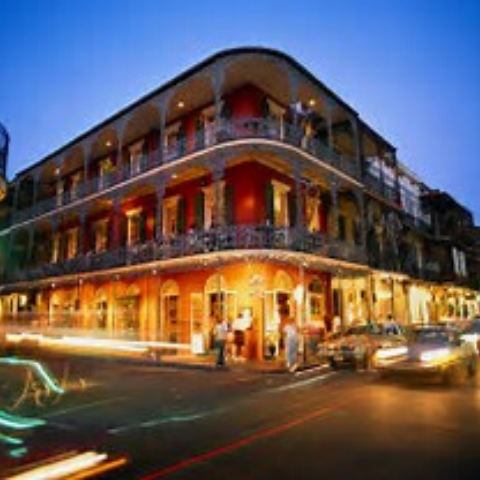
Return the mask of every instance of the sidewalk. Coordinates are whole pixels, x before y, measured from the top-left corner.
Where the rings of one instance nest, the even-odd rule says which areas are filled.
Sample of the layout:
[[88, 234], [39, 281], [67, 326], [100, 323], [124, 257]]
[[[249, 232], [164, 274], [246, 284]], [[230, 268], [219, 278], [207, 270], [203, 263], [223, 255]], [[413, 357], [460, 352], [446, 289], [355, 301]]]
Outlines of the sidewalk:
[[[217, 367], [216, 362], [216, 352], [198, 355], [184, 353], [178, 354], [141, 354], [93, 351], [87, 351], [83, 349], [78, 349], [44, 346], [37, 346], [20, 344], [8, 348], [9, 355], [21, 356], [26, 354], [30, 357], [34, 357], [36, 352], [51, 353], [66, 357], [110, 363], [129, 364], [133, 365], [193, 369], [208, 371], [245, 372], [265, 374], [288, 373], [284, 359], [235, 361], [228, 358], [224, 367]], [[299, 371], [317, 367], [319, 363], [315, 362], [304, 365], [299, 363]]]

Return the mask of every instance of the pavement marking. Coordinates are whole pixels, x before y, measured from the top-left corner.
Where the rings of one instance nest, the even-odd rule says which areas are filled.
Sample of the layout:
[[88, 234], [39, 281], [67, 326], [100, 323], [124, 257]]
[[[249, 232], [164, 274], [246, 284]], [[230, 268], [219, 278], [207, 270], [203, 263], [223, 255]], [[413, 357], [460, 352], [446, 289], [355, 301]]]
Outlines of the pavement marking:
[[153, 418], [149, 420], [145, 420], [141, 422], [129, 424], [108, 429], [107, 432], [114, 435], [122, 434], [129, 431], [149, 428], [153, 428], [170, 423], [183, 423], [190, 422], [205, 418], [219, 413], [223, 413], [232, 409], [232, 407], [222, 407], [206, 411], [201, 411], [197, 413], [189, 413], [165, 416]]
[[352, 396], [348, 400], [344, 400], [316, 409], [309, 413], [273, 427], [258, 431], [250, 436], [241, 438], [231, 443], [223, 445], [206, 452], [191, 457], [152, 473], [142, 477], [142, 480], [154, 480], [180, 471], [195, 465], [220, 456], [232, 452], [266, 438], [272, 437], [317, 418], [322, 417], [352, 402]]
[[116, 398], [100, 400], [68, 408], [62, 410], [58, 410], [47, 414], [42, 417], [46, 418], [51, 418], [83, 410], [94, 408], [100, 405], [117, 402], [124, 401], [131, 397], [116, 397]]
[[319, 382], [322, 382], [329, 378], [338, 374], [337, 372], [328, 372], [328, 373], [311, 378], [300, 381], [294, 383], [272, 388], [261, 392], [266, 394], [270, 393], [274, 393], [291, 390], [304, 387], [304, 386]]

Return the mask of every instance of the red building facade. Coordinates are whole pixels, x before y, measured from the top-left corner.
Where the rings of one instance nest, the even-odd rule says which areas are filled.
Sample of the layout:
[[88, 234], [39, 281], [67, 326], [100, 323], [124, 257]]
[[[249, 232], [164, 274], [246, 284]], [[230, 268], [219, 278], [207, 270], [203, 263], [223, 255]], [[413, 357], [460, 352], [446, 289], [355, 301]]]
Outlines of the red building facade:
[[[378, 250], [378, 262], [390, 258], [388, 247], [399, 245], [380, 220], [403, 221], [404, 210], [400, 185], [401, 170], [393, 147], [361, 120], [356, 112], [291, 58], [273, 50], [244, 48], [218, 53], [89, 131], [45, 159], [18, 173], [10, 188], [10, 212], [0, 233], [0, 313], [3, 319], [34, 323], [45, 328], [72, 328], [108, 337], [160, 341], [170, 344], [208, 348], [214, 322], [221, 317], [241, 319], [248, 332], [247, 357], [263, 358], [267, 354], [279, 354], [281, 323], [292, 317], [307, 331], [328, 328], [334, 315], [348, 316], [350, 322], [385, 313], [375, 302], [371, 277], [373, 244]], [[402, 237], [408, 248], [421, 252], [424, 242], [419, 224], [425, 221], [417, 211], [417, 223]], [[352, 283], [351, 291], [342, 292], [341, 279]], [[402, 266], [387, 269], [406, 276]], [[421, 277], [422, 264], [416, 258], [417, 276]]]

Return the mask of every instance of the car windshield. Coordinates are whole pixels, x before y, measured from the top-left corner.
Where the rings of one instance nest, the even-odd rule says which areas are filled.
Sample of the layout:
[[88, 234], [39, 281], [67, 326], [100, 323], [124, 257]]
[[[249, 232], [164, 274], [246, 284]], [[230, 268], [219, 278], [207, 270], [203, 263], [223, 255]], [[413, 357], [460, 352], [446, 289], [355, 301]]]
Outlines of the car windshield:
[[476, 321], [473, 323], [465, 329], [463, 333], [468, 334], [480, 334], [480, 321]]
[[383, 333], [382, 327], [380, 325], [372, 324], [364, 324], [366, 325], [361, 325], [353, 327], [352, 327], [346, 331], [345, 335], [379, 335]]
[[416, 331], [414, 335], [414, 339], [416, 343], [425, 344], [446, 344], [450, 343], [453, 338], [453, 332], [449, 332], [443, 329], [422, 329]]

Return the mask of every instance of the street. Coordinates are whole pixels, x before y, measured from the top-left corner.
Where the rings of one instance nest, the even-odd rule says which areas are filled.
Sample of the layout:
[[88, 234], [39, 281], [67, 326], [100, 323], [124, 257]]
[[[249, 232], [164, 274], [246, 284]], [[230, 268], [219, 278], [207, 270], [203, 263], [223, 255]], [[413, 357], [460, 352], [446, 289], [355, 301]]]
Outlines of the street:
[[432, 381], [410, 381], [394, 378], [380, 378], [376, 372], [354, 372], [348, 369], [333, 371], [326, 367], [294, 374], [280, 373], [267, 374], [238, 369], [222, 371], [150, 366], [55, 358], [45, 358], [53, 372], [68, 372], [69, 391], [56, 404], [42, 407], [25, 405], [19, 409], [30, 415], [34, 413], [46, 421], [45, 430], [39, 429], [32, 437], [32, 448], [53, 449], [56, 444], [71, 448], [75, 443], [129, 459], [126, 466], [110, 474], [110, 478], [255, 479], [353, 478], [378, 479], [415, 478], [458, 479], [479, 478], [476, 469], [480, 455], [480, 392], [477, 379], [449, 387]]

